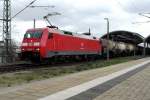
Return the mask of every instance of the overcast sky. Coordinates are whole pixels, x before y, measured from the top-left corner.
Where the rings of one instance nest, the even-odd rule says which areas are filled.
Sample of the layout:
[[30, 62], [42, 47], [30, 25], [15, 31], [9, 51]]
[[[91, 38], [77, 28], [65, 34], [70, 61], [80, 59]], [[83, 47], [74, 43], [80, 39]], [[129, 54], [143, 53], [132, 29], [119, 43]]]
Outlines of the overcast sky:
[[[132, 23], [137, 22], [141, 22], [150, 21], [150, 19], [138, 15], [138, 13], [150, 13], [150, 0], [38, 0], [32, 5], [46, 6], [50, 5], [54, 5], [56, 7], [54, 8], [28, 8], [23, 12], [17, 16], [12, 20], [12, 38], [20, 42], [22, 39], [23, 35], [28, 28], [33, 28], [33, 21], [34, 17], [37, 20], [36, 25], [36, 27], [43, 27], [47, 26], [47, 23], [43, 20], [43, 16], [47, 15], [49, 13], [54, 12], [58, 12], [62, 14], [59, 16], [54, 16], [49, 18], [52, 23], [53, 24], [57, 26], [61, 29], [76, 32], [87, 32], [90, 27], [93, 34], [93, 35], [99, 37], [106, 33], [106, 20], [104, 20], [105, 17], [109, 18], [110, 22], [110, 31], [121, 30], [125, 30], [139, 33], [140, 34], [145, 37], [149, 35], [150, 35], [149, 29], [150, 25], [150, 23], [134, 24]], [[12, 2], [12, 16], [22, 9], [27, 5], [34, 0], [11, 0]], [[1, 1], [0, 11], [2, 12], [2, 7], [3, 3], [2, 0]], [[2, 18], [2, 14], [1, 12], [1, 16]]]

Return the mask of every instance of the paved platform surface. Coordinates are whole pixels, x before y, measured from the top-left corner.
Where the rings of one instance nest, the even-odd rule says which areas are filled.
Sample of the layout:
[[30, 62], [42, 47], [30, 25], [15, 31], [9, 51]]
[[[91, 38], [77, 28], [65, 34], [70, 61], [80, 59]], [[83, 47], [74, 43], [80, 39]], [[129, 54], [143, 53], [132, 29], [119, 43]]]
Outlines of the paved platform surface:
[[108, 91], [107, 91], [101, 95], [95, 98], [94, 100], [150, 100], [150, 65], [142, 71], [136, 74], [130, 78], [115, 86], [111, 89]]
[[[150, 58], [143, 58], [145, 59], [135, 60], [137, 61], [132, 61], [125, 63], [115, 65], [103, 68], [100, 68], [92, 70], [81, 72], [64, 76], [54, 78], [38, 82], [34, 82], [23, 86], [14, 87], [3, 89], [0, 90], [0, 100], [36, 100], [63, 90], [69, 88], [73, 87], [92, 80], [118, 71], [124, 69], [132, 67], [134, 65], [136, 65], [142, 63], [142, 62], [150, 60]], [[125, 80], [124, 80], [108, 90], [103, 93], [99, 95], [94, 97], [93, 99], [98, 100], [143, 100], [150, 100], [150, 66], [149, 64], [146, 68], [138, 72], [134, 75]], [[91, 95], [93, 94], [88, 94]]]

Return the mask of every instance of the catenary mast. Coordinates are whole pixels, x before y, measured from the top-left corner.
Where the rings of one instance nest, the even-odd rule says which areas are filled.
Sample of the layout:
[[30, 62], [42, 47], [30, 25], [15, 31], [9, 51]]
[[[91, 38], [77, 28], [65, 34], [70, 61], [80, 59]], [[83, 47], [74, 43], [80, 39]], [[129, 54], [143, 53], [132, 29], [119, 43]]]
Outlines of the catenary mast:
[[7, 62], [11, 62], [12, 61], [11, 50], [11, 0], [4, 0], [3, 9], [3, 33], [4, 47], [5, 45], [4, 52], [5, 50], [4, 55], [4, 60]]

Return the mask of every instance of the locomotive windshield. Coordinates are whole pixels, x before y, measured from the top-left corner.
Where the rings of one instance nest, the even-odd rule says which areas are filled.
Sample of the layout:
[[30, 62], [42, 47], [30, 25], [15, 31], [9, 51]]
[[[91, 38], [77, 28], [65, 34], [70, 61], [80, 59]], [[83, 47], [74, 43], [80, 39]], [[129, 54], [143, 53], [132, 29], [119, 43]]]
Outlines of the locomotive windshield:
[[42, 34], [42, 32], [40, 31], [33, 31], [35, 32], [29, 31], [31, 32], [26, 32], [26, 35], [25, 33], [24, 38], [41, 38]]

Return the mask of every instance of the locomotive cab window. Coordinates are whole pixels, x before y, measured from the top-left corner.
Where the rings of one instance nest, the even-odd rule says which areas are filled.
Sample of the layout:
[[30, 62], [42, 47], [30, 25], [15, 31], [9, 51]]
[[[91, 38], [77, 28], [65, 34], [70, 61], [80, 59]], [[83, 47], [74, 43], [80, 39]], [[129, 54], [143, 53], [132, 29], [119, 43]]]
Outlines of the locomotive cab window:
[[24, 36], [24, 38], [31, 38], [31, 34], [30, 33], [26, 33]]
[[33, 32], [26, 32], [26, 35], [25, 33], [24, 38], [41, 38], [42, 36], [42, 32], [40, 31], [35, 31]]

